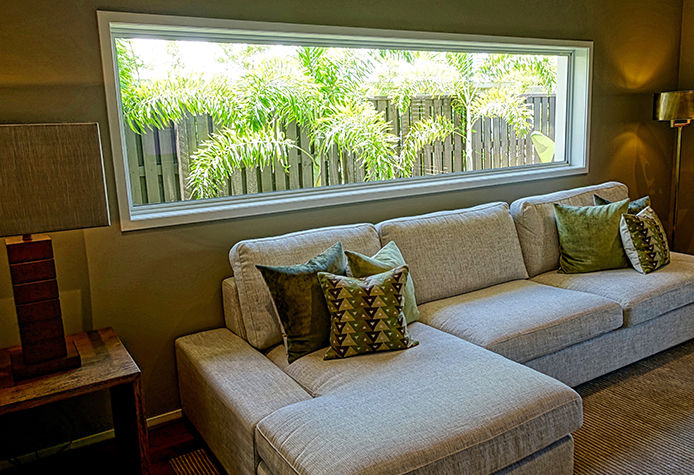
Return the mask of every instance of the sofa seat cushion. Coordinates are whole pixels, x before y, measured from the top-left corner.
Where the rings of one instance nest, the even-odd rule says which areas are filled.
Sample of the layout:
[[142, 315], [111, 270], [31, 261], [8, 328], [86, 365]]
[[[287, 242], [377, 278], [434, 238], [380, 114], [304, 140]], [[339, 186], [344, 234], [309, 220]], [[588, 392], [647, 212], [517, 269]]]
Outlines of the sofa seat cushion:
[[620, 304], [623, 310], [625, 326], [632, 326], [657, 317], [668, 312], [694, 302], [694, 256], [672, 252], [670, 264], [650, 274], [641, 274], [631, 268], [611, 270], [582, 274], [562, 274], [555, 271], [542, 274], [532, 279], [536, 282], [561, 288], [586, 292], [612, 299]]
[[622, 326], [623, 320], [621, 308], [616, 302], [596, 295], [557, 288], [528, 281], [513, 281], [477, 291], [420, 305], [420, 318], [422, 322], [493, 351], [513, 360], [522, 363], [589, 339]]
[[580, 427], [582, 420], [581, 399], [572, 389], [555, 380], [456, 337], [417, 322], [409, 326], [412, 336], [420, 341], [420, 345], [407, 351], [364, 355], [341, 360], [323, 361], [321, 352], [312, 353], [286, 367], [285, 371], [318, 397], [279, 409], [262, 420], [256, 427], [256, 444], [259, 454], [273, 473], [332, 474], [403, 473], [415, 472], [446, 459], [459, 468], [458, 473], [491, 473], [508, 466], [546, 447]]

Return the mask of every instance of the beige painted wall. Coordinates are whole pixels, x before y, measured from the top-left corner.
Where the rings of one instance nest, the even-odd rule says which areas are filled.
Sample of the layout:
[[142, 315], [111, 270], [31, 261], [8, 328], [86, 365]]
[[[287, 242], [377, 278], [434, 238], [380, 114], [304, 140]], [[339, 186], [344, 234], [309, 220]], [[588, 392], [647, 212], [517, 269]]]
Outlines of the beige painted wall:
[[[5, 0], [0, 17], [0, 122], [99, 121], [101, 128], [113, 225], [107, 228], [53, 234], [66, 327], [68, 331], [113, 326], [143, 369], [147, 409], [150, 416], [178, 408], [173, 340], [181, 335], [222, 325], [220, 282], [230, 271], [226, 258], [229, 247], [241, 239], [282, 233], [317, 226], [380, 220], [390, 217], [472, 205], [493, 200], [514, 200], [518, 197], [615, 179], [627, 183], [634, 197], [650, 192], [659, 213], [667, 209], [673, 136], [668, 128], [651, 120], [652, 92], [677, 87], [681, 5], [679, 0], [589, 0], [578, 2], [547, 0], [390, 0], [303, 0], [207, 0], [196, 2], [173, 0], [136, 1], [132, 0], [91, 0], [71, 1]], [[427, 196], [137, 232], [121, 233], [119, 228], [96, 25], [96, 9], [255, 20], [483, 34], [590, 40], [595, 41], [592, 114], [590, 141], [591, 169], [589, 175]], [[0, 254], [0, 346], [18, 341], [13, 311], [5, 252]]]
[[[682, 165], [679, 198], [678, 228], [676, 236], [675, 249], [694, 254], [694, 125], [683, 128], [681, 156]], [[694, 0], [683, 0], [681, 45], [678, 89], [694, 89]], [[672, 129], [670, 133], [673, 143], [676, 139], [676, 132]]]

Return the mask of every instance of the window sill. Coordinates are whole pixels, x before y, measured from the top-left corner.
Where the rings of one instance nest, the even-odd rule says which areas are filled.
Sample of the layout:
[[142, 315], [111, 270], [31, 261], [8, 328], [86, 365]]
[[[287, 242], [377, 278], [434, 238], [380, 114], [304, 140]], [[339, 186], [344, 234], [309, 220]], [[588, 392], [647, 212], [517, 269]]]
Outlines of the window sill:
[[562, 163], [510, 169], [506, 171], [493, 170], [453, 175], [442, 175], [390, 182], [367, 183], [262, 194], [139, 206], [130, 208], [129, 216], [121, 216], [121, 230], [128, 231], [253, 216], [380, 200], [384, 200], [514, 183], [582, 174], [588, 173], [588, 166], [573, 166]]

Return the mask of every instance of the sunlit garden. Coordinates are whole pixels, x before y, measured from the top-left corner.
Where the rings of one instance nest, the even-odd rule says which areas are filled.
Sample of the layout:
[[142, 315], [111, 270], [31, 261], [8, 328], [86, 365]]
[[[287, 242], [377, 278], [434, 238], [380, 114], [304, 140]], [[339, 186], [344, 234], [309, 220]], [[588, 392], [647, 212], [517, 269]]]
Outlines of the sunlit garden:
[[554, 159], [554, 92], [557, 81], [557, 58], [553, 56], [341, 48], [133, 39], [120, 39], [116, 41], [129, 173], [134, 204], [142, 204], [381, 181], [547, 163]]

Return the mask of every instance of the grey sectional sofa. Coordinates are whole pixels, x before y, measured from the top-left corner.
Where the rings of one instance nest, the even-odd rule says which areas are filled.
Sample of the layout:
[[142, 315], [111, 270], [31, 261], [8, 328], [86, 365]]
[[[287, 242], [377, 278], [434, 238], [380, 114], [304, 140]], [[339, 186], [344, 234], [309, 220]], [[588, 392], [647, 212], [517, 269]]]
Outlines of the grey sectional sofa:
[[[628, 197], [623, 184], [611, 183], [518, 200], [512, 204], [490, 203], [471, 208], [389, 220], [376, 225], [362, 224], [324, 228], [237, 243], [229, 252], [234, 276], [222, 282], [226, 327], [182, 337], [175, 341], [182, 408], [229, 473], [296, 474], [573, 473], [573, 433], [582, 423], [581, 399], [571, 387], [694, 337], [694, 257], [675, 253], [670, 265], [648, 276], [626, 269], [575, 275], [558, 274], [559, 247], [552, 202], [591, 205], [594, 192], [611, 201]], [[324, 361], [320, 350], [288, 365], [270, 295], [255, 264], [285, 265], [303, 262], [339, 240], [346, 249], [372, 255], [392, 239], [401, 249], [414, 281], [421, 320], [408, 327], [420, 344], [408, 350]]]

